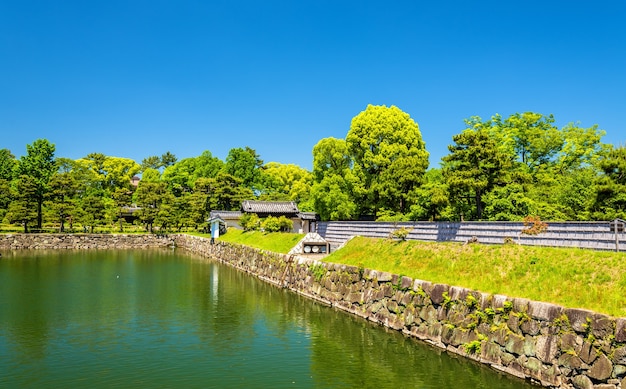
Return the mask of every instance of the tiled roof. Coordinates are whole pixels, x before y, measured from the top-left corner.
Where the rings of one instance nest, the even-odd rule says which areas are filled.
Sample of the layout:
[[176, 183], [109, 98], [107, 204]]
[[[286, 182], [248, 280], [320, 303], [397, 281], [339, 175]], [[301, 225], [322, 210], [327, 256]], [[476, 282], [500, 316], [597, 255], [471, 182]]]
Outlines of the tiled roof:
[[318, 215], [314, 212], [299, 212], [297, 216], [302, 220], [310, 220], [314, 221], [318, 219]]
[[241, 217], [243, 212], [239, 211], [228, 211], [218, 210], [214, 210], [210, 212], [210, 218], [214, 218], [218, 217], [224, 220], [229, 219], [237, 219]]
[[242, 202], [242, 211], [250, 213], [257, 213], [280, 214], [294, 214], [299, 212], [296, 203], [292, 201], [287, 202], [273, 201], [257, 201], [247, 200]]

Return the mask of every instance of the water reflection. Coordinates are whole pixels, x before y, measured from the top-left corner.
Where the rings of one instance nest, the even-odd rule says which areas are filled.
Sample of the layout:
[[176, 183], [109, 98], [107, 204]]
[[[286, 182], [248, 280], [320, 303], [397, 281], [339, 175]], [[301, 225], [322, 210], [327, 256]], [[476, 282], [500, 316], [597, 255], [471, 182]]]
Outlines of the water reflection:
[[15, 387], [205, 387], [304, 388], [405, 387], [432, 388], [452, 387], [477, 388], [528, 388], [526, 383], [500, 375], [474, 363], [453, 358], [444, 353], [395, 333], [262, 282], [248, 275], [181, 251], [150, 250], [146, 251], [93, 251], [4, 253], [0, 266], [0, 382]]

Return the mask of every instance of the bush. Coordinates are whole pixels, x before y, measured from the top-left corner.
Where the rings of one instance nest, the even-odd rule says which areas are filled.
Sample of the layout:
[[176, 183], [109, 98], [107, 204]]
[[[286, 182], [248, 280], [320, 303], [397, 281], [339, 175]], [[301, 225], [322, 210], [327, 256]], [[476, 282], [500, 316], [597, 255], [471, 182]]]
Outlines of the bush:
[[281, 230], [281, 226], [280, 223], [279, 218], [271, 216], [266, 217], [261, 223], [261, 227], [263, 231], [268, 232], [277, 232]]
[[278, 219], [280, 227], [280, 230], [286, 232], [291, 232], [293, 229], [293, 221], [284, 216], [280, 216]]
[[524, 227], [521, 232], [522, 234], [533, 235], [537, 235], [547, 231], [548, 227], [547, 223], [541, 221], [541, 219], [537, 216], [528, 216], [523, 219], [523, 223]]
[[252, 231], [259, 230], [261, 226], [261, 221], [258, 215], [251, 213], [247, 213], [243, 215], [239, 218], [239, 223], [244, 230], [245, 231]]

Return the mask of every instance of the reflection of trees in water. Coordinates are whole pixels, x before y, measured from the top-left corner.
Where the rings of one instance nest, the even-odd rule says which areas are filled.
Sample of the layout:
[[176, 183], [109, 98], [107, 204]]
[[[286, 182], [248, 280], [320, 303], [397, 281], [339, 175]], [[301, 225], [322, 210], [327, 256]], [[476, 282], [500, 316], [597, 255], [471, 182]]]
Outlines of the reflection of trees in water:
[[[209, 263], [203, 270], [201, 266], [194, 273], [196, 297], [203, 308], [203, 319], [200, 337], [205, 341], [218, 343], [224, 352], [236, 349], [241, 351], [241, 345], [255, 337], [256, 322], [260, 321], [278, 337], [288, 344], [294, 331], [305, 333], [310, 340], [311, 370], [315, 382], [321, 387], [369, 388], [392, 387], [402, 383], [403, 387], [435, 388], [450, 387], [483, 388], [523, 388], [531, 386], [522, 381], [499, 374], [485, 366], [454, 356], [393, 331], [340, 311], [319, 304], [300, 296], [261, 281], [256, 278], [219, 263]], [[214, 277], [214, 268], [218, 267], [218, 294], [216, 303], [212, 294], [214, 279], [207, 283], [206, 278]]]
[[0, 269], [0, 340], [7, 339], [20, 354], [10, 351], [14, 365], [43, 359], [50, 342], [71, 333], [79, 333], [87, 335], [67, 338], [85, 348], [108, 347], [101, 342], [124, 342], [124, 338], [143, 334], [149, 342], [160, 336], [168, 336], [175, 342], [182, 340], [192, 343], [199, 341], [218, 354], [245, 353], [264, 336], [277, 340], [285, 353], [308, 353], [311, 357], [310, 371], [316, 384], [322, 387], [381, 387], [396, 386], [415, 387], [522, 388], [523, 384], [498, 375], [486, 368], [464, 360], [456, 360], [444, 353], [348, 314], [321, 305], [219, 263], [207, 261], [181, 251], [176, 251], [177, 260], [172, 260], [171, 251], [163, 250], [135, 251], [25, 252], [13, 260], [10, 255], [3, 256]]

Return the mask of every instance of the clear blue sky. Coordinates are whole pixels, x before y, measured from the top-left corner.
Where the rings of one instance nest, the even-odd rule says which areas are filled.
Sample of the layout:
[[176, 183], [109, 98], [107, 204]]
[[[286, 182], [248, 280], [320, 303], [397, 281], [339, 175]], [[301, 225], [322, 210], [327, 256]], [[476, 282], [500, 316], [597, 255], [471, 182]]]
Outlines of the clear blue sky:
[[485, 120], [497, 112], [505, 116], [518, 112], [531, 111], [555, 115], [559, 127], [573, 121], [587, 127], [597, 124], [608, 133], [603, 141], [617, 145], [626, 143], [626, 1], [399, 1], [283, 0], [250, 1], [150, 0], [66, 1], [0, 0], [0, 148], [9, 148], [17, 157], [25, 153], [25, 145], [43, 137], [56, 144], [57, 156], [76, 159], [94, 151], [137, 160], [170, 151], [180, 159], [196, 156], [206, 150], [223, 159], [231, 148], [249, 146], [257, 150], [263, 160], [297, 164], [310, 170], [312, 163], [312, 147], [324, 137], [346, 138], [351, 119], [368, 105], [397, 105], [418, 123], [433, 165], [437, 167], [453, 135], [464, 129], [463, 119], [477, 114]]

